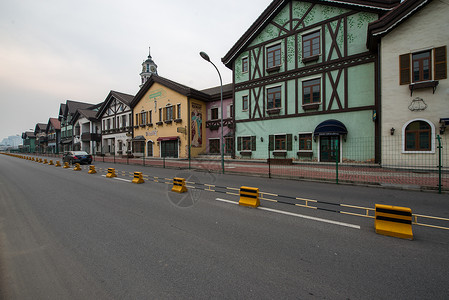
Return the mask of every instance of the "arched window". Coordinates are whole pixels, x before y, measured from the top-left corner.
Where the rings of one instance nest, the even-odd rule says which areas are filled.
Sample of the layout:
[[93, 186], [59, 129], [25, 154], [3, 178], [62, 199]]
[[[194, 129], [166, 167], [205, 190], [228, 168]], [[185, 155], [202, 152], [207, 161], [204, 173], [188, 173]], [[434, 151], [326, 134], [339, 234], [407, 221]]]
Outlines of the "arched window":
[[432, 143], [431, 139], [432, 133], [432, 129], [429, 123], [421, 120], [414, 121], [409, 123], [405, 129], [405, 151], [432, 151]]
[[148, 141], [147, 146], [147, 155], [148, 157], [152, 157], [153, 155], [153, 143], [150, 139], [150, 141]]

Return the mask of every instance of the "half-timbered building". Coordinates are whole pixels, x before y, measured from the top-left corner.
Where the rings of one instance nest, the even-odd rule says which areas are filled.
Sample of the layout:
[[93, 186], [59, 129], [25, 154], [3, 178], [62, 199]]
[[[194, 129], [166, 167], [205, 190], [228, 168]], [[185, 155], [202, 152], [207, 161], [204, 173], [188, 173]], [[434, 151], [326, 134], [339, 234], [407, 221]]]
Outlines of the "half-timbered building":
[[[378, 53], [367, 48], [367, 26], [397, 5], [399, 0], [355, 1], [320, 1], [314, 0], [296, 1], [274, 0], [222, 59], [223, 63], [233, 71], [236, 149], [236, 157], [267, 158], [268, 152], [271, 157], [319, 161], [335, 161], [337, 157], [342, 161], [373, 161], [377, 159], [376, 139], [379, 133], [378, 112], [379, 108], [378, 73]], [[361, 147], [368, 148], [362, 154], [353, 150]]]
[[48, 145], [47, 149], [47, 153], [58, 154], [59, 152], [60, 134], [61, 130], [60, 125], [60, 121], [56, 118], [49, 118], [46, 128], [47, 141]]
[[128, 94], [115, 91], [111, 91], [108, 95], [97, 113], [96, 118], [100, 121], [102, 138], [101, 139], [101, 153], [108, 155], [125, 155], [131, 153], [132, 125], [132, 109], [130, 108], [130, 104], [134, 96]]
[[45, 153], [46, 151], [47, 145], [47, 141], [46, 128], [47, 124], [45, 123], [37, 123], [35, 126], [34, 134], [36, 139], [36, 152], [41, 153]]
[[95, 106], [91, 109], [78, 109], [75, 113], [73, 117], [72, 121], [74, 128], [73, 138], [74, 144], [73, 150], [81, 150], [86, 152], [90, 154], [94, 154], [98, 153], [101, 149], [101, 126], [99, 121], [96, 117], [98, 110], [98, 106]]

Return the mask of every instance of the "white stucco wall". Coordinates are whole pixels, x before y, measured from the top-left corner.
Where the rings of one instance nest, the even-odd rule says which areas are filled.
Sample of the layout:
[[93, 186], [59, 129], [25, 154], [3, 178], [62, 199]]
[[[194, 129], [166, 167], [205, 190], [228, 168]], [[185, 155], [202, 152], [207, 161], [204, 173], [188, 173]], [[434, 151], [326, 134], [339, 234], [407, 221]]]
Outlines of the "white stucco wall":
[[[426, 153], [405, 153], [403, 144], [404, 140], [403, 132], [406, 124], [415, 119], [428, 120], [432, 125], [433, 139], [439, 134], [440, 118], [449, 118], [449, 79], [440, 80], [434, 95], [432, 88], [418, 89], [413, 91], [413, 96], [410, 92], [409, 85], [399, 85], [399, 54], [414, 53], [442, 46], [449, 46], [449, 0], [433, 1], [385, 36], [381, 42], [381, 99], [382, 121], [381, 129], [382, 141], [382, 165], [393, 165], [397, 164], [406, 165], [410, 164], [417, 165], [434, 165], [438, 158], [435, 143], [431, 151]], [[418, 111], [412, 111], [408, 108], [416, 97], [422, 98], [427, 106], [426, 110]], [[449, 128], [441, 136], [444, 145], [448, 142]], [[393, 136], [389, 133], [391, 128], [396, 128]], [[447, 166], [448, 154], [446, 153], [444, 158]], [[434, 68], [432, 56], [432, 74]], [[449, 142], [445, 147], [449, 147]]]

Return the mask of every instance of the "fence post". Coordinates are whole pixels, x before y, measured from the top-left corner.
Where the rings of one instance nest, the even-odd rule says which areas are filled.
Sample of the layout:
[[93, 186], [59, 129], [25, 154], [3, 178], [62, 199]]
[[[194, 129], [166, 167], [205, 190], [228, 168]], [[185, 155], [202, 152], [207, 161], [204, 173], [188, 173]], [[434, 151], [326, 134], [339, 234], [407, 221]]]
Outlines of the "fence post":
[[271, 166], [270, 151], [270, 143], [268, 143], [268, 148], [267, 146], [268, 152], [268, 172], [269, 170], [268, 174], [270, 179], [271, 177]]
[[338, 170], [339, 156], [339, 137], [336, 141], [336, 184], [338, 184], [339, 178]]
[[438, 134], [437, 136], [438, 144], [438, 154], [439, 158], [438, 169], [439, 182], [438, 183], [438, 193], [441, 194], [441, 188], [442, 190], [441, 183], [442, 175], [441, 171], [442, 167], [442, 151], [441, 138]]

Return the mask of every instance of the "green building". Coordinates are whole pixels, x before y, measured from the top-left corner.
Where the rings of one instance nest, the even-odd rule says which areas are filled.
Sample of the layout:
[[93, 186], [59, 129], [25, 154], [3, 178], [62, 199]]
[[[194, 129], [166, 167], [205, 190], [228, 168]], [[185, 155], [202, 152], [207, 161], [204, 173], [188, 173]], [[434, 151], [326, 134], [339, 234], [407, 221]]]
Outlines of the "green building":
[[335, 161], [337, 156], [341, 162], [375, 162], [378, 158], [379, 114], [378, 72], [379, 65], [377, 52], [370, 51], [366, 45], [368, 24], [376, 20], [398, 4], [400, 0], [353, 1], [284, 1], [274, 0], [222, 59], [223, 63], [233, 71], [236, 150], [236, 157], [245, 158], [264, 159], [268, 157], [325, 162]]

